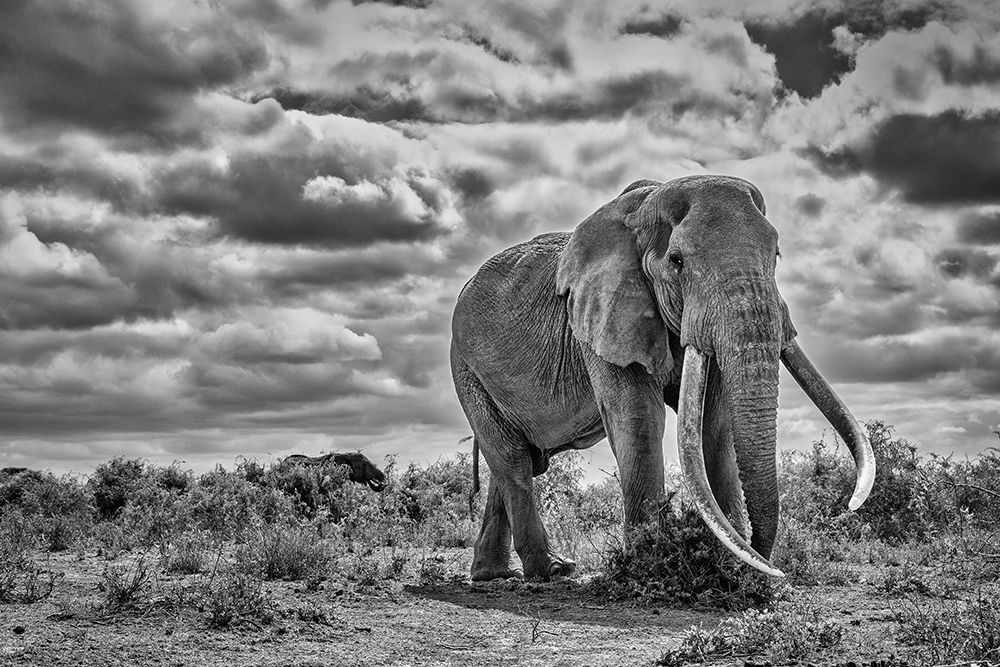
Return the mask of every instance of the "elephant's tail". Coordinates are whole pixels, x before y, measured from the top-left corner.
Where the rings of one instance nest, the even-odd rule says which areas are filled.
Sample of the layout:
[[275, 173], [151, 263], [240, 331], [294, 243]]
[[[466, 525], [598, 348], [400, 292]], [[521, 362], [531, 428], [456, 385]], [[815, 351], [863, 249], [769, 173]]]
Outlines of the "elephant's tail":
[[479, 447], [478, 440], [473, 436], [467, 436], [459, 441], [460, 444], [472, 439], [473, 443], [472, 456], [472, 472], [473, 478], [471, 491], [468, 497], [468, 501], [470, 517], [474, 519], [474, 502], [475, 496], [480, 492], [479, 463]]

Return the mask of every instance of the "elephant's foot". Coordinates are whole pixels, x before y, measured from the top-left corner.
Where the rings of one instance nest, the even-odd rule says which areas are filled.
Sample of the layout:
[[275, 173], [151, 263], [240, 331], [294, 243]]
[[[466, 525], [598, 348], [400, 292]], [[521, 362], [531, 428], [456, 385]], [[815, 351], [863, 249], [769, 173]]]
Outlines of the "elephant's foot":
[[527, 578], [546, 581], [554, 577], [568, 576], [574, 572], [576, 568], [576, 562], [554, 553], [549, 552], [545, 558], [535, 559], [530, 564], [526, 563], [525, 568]]

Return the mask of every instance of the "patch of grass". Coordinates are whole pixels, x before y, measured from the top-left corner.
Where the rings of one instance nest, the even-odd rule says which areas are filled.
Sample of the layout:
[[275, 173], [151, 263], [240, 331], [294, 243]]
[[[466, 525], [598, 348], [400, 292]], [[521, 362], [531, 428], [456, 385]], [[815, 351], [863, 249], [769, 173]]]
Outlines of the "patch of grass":
[[839, 644], [843, 638], [844, 628], [837, 623], [823, 620], [821, 610], [810, 605], [788, 603], [774, 609], [762, 610], [750, 609], [733, 618], [726, 619], [713, 628], [694, 626], [684, 633], [680, 646], [667, 652], [658, 660], [657, 664], [672, 667], [711, 659], [761, 657], [772, 663], [785, 664], [794, 661], [803, 661]]
[[56, 584], [64, 575], [41, 567], [22, 554], [12, 554], [4, 553], [4, 549], [0, 547], [0, 597], [0, 603], [8, 603], [29, 604], [43, 600], [51, 596]]
[[128, 565], [121, 566], [115, 565], [106, 565], [102, 573], [102, 580], [100, 585], [105, 594], [106, 609], [111, 612], [119, 612], [131, 610], [140, 606], [147, 594], [152, 581], [152, 573], [143, 556]]
[[775, 563], [786, 575], [790, 584], [800, 586], [831, 585], [843, 585], [849, 581], [849, 573], [845, 560], [846, 545], [839, 537], [818, 532], [811, 527], [792, 518], [785, 523], [776, 553]]
[[175, 539], [171, 545], [166, 556], [164, 569], [168, 572], [183, 574], [198, 574], [207, 570], [211, 557], [211, 544], [207, 534], [200, 531], [190, 531], [182, 534]]
[[960, 660], [971, 661], [1000, 662], [1000, 587], [993, 586], [979, 588], [974, 600], [929, 601], [909, 598], [907, 605], [897, 618], [900, 629], [897, 636], [900, 641], [916, 648], [916, 652], [922, 664], [939, 664]]
[[328, 546], [319, 536], [315, 528], [311, 526], [279, 526], [266, 526], [256, 532], [252, 538], [242, 549], [242, 557], [259, 563], [263, 575], [268, 579], [298, 580], [324, 577], [329, 568], [332, 560], [332, 553]]
[[228, 567], [221, 572], [218, 577], [212, 577], [206, 587], [202, 605], [208, 615], [208, 623], [210, 627], [222, 629], [228, 628], [244, 623], [256, 624], [261, 623], [270, 623], [273, 619], [272, 605], [263, 587], [264, 581], [261, 573], [250, 568], [240, 568]]
[[743, 609], [764, 604], [773, 599], [775, 594], [767, 577], [739, 561], [717, 540], [694, 509], [684, 504], [676, 508], [668, 502], [660, 511], [658, 521], [630, 530], [625, 540], [612, 540], [606, 553], [603, 573], [590, 584], [597, 593], [620, 599], [639, 598], [648, 602], [694, 604], [733, 609]]
[[42, 567], [34, 562], [29, 556], [36, 546], [37, 541], [30, 522], [18, 508], [12, 508], [0, 518], [0, 603], [33, 603], [47, 598], [52, 594], [56, 582], [64, 575]]

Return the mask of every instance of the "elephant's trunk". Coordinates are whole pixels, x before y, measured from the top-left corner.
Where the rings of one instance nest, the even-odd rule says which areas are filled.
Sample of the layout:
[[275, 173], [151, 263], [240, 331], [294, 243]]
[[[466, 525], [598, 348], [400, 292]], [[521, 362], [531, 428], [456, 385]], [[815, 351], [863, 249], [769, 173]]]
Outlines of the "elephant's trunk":
[[[721, 380], [722, 401], [727, 413], [743, 491], [752, 530], [752, 545], [747, 545], [722, 512], [708, 484], [695, 483], [696, 504], [712, 531], [741, 559], [769, 574], [781, 574], [768, 561], [774, 545], [779, 515], [776, 462], [776, 418], [779, 357], [783, 333], [780, 301], [774, 288], [752, 275], [739, 279], [731, 279], [717, 294], [716, 312], [725, 312], [727, 316], [717, 322], [711, 341], [715, 352]], [[682, 464], [686, 458], [685, 477], [706, 478], [703, 453], [698, 451], [699, 460], [694, 460], [694, 448], [701, 449], [701, 413], [704, 393], [696, 395], [682, 383], [681, 403], [686, 411], [697, 403], [699, 413], [697, 434], [689, 429], [679, 436]], [[685, 376], [689, 357], [694, 361], [705, 357], [696, 351], [685, 357]]]
[[759, 336], [759, 330], [736, 338], [733, 343], [718, 347], [717, 360], [721, 373], [723, 396], [729, 412], [732, 436], [742, 488], [752, 531], [751, 546], [766, 559], [770, 557], [774, 545], [779, 517], [779, 505], [776, 463], [776, 426], [780, 338], [772, 335]]

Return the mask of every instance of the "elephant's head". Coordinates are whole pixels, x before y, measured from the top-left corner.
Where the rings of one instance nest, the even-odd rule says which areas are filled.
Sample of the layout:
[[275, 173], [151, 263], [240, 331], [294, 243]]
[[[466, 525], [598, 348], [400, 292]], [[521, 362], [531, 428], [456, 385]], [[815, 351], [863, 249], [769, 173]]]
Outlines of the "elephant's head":
[[349, 479], [356, 483], [368, 485], [373, 491], [383, 491], [386, 486], [386, 478], [383, 472], [376, 467], [369, 459], [359, 452], [351, 452], [349, 453], [335, 453], [330, 455], [336, 464], [348, 466], [350, 470]]
[[[664, 378], [681, 376], [680, 394], [666, 399], [678, 402], [678, 443], [684, 479], [701, 514], [716, 536], [740, 558], [763, 571], [780, 574], [769, 562], [777, 530], [779, 506], [776, 473], [776, 413], [780, 359], [845, 440], [858, 465], [857, 486], [849, 507], [856, 510], [867, 497], [874, 477], [874, 457], [863, 430], [798, 347], [786, 304], [777, 291], [774, 272], [778, 248], [776, 231], [766, 218], [763, 196], [752, 183], [732, 177], [694, 176], [667, 182], [639, 181], [578, 226], [560, 259], [557, 277], [559, 292], [568, 295], [570, 322], [575, 336], [605, 360], [623, 366], [635, 363]], [[703, 430], [710, 428], [730, 435], [753, 537], [749, 545], [720, 507], [706, 473]], [[713, 410], [704, 412], [706, 401], [712, 402]], [[703, 416], [723, 423], [705, 423]]]

